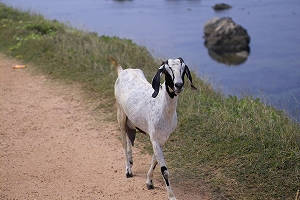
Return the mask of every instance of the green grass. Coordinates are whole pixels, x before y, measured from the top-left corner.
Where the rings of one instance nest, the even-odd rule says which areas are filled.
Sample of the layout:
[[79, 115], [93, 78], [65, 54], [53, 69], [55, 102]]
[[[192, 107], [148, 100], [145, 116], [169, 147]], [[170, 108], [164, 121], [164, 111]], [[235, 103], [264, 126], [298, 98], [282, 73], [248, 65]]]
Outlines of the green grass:
[[[180, 97], [178, 106], [179, 126], [170, 138], [164, 150], [174, 182], [184, 179], [192, 180], [195, 184], [199, 181], [204, 182], [209, 186], [215, 198], [238, 199], [293, 199], [299, 186], [300, 180], [300, 154], [299, 150], [300, 136], [300, 127], [282, 112], [260, 102], [260, 100], [247, 97], [240, 99], [234, 96], [226, 97], [215, 91], [206, 83], [199, 78], [195, 78], [195, 84], [199, 89], [196, 93], [187, 88]], [[113, 83], [116, 78], [115, 70], [108, 58], [113, 57], [123, 66], [141, 68], [149, 80], [154, 75], [159, 64], [158, 60], [152, 57], [146, 48], [138, 46], [130, 40], [120, 39], [115, 37], [99, 36], [95, 33], [89, 33], [72, 28], [58, 22], [46, 20], [41, 16], [16, 10], [0, 4], [0, 51], [9, 56], [13, 56], [27, 63], [32, 63], [41, 71], [53, 77], [71, 82], [79, 82], [89, 94], [96, 95], [106, 100], [102, 106], [110, 113], [114, 113]], [[139, 137], [139, 141], [145, 141], [145, 149], [151, 149], [146, 137]]]

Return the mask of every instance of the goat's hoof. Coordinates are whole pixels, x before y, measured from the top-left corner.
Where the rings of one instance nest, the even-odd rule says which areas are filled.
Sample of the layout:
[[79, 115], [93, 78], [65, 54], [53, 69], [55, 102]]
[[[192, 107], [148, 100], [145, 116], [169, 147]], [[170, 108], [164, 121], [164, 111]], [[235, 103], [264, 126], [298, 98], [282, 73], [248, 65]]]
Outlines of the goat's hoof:
[[133, 174], [128, 172], [126, 174], [126, 178], [130, 178], [133, 177]]
[[154, 185], [152, 183], [150, 184], [147, 183], [146, 185], [148, 190], [150, 190], [154, 189]]

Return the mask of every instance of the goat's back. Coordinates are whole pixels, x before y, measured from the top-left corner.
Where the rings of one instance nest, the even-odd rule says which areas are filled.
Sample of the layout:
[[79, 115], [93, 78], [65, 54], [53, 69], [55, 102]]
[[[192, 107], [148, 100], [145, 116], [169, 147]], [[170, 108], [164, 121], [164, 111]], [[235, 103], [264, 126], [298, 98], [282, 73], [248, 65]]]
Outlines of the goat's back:
[[119, 70], [118, 71], [118, 77], [115, 83], [115, 93], [116, 97], [124, 94], [125, 95], [128, 93], [134, 93], [138, 92], [143, 93], [147, 91], [151, 93], [152, 87], [145, 77], [145, 76], [142, 70], [138, 69], [129, 69], [121, 70], [123, 69]]
[[155, 103], [155, 99], [151, 96], [153, 92], [152, 86], [146, 79], [143, 72], [138, 69], [126, 69], [120, 71], [117, 79], [115, 83], [115, 95], [117, 103], [129, 119], [133, 122], [135, 126], [147, 132], [147, 120], [148, 120], [147, 116], [153, 110], [152, 108]]

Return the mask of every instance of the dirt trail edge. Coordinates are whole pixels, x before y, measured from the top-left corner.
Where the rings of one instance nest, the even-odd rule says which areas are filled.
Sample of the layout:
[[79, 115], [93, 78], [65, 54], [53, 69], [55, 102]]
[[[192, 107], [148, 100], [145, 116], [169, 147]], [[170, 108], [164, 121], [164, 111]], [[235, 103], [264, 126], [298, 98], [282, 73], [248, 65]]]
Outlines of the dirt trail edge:
[[[132, 200], [139, 199], [143, 200], [152, 199], [167, 199], [165, 188], [160, 179], [159, 170], [156, 170], [154, 181], [155, 189], [150, 191], [145, 187], [146, 174], [151, 160], [151, 156], [141, 154], [138, 149], [134, 147], [134, 177], [129, 179], [125, 178], [124, 169], [124, 157], [120, 142], [117, 138], [120, 131], [116, 124], [94, 118], [92, 114], [92, 107], [87, 104], [79, 88], [53, 81], [42, 75], [33, 75], [24, 69], [11, 69], [14, 65], [19, 64], [15, 60], [11, 60], [0, 54], [0, 199], [63, 199], [113, 199]], [[207, 195], [197, 195], [189, 192], [185, 192], [175, 187], [174, 189], [178, 199], [208, 199]]]

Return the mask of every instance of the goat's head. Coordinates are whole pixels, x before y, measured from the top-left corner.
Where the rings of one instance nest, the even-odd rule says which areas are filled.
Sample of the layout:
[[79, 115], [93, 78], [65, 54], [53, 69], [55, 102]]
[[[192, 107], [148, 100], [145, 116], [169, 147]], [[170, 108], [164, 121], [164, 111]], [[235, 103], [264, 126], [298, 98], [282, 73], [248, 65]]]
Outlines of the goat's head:
[[[192, 89], [196, 89], [192, 82], [192, 77], [190, 71], [188, 67], [184, 62], [182, 58], [178, 58], [176, 59], [169, 59], [166, 61], [164, 61], [158, 70], [152, 81], [152, 86], [154, 90], [154, 92], [152, 95], [153, 99], [154, 98], [158, 95], [159, 91], [160, 83], [160, 77], [162, 73], [165, 74], [165, 79], [166, 89], [170, 97], [172, 98], [177, 95], [183, 90], [184, 82], [184, 77], [186, 74], [191, 84]], [[171, 89], [172, 91], [169, 90]]]

